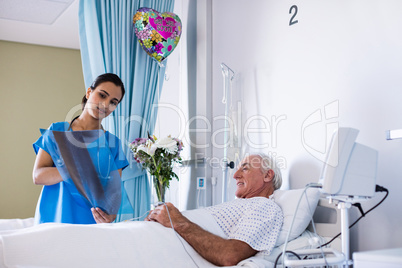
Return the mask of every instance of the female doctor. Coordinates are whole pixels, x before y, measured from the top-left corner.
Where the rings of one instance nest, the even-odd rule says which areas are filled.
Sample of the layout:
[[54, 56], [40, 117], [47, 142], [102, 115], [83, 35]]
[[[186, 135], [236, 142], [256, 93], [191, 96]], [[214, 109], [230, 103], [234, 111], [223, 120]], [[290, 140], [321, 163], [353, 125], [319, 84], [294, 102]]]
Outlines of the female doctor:
[[[42, 191], [37, 206], [35, 216], [35, 223], [55, 222], [66, 223], [88, 224], [97, 223], [108, 223], [114, 221], [117, 215], [109, 215], [104, 211], [98, 207], [94, 208], [89, 203], [81, 202], [77, 196], [77, 192], [74, 185], [68, 185], [63, 179], [59, 171], [55, 166], [48, 147], [50, 146], [43, 134], [33, 145], [34, 149], [37, 154], [33, 170], [33, 182], [37, 185], [43, 185]], [[125, 89], [121, 80], [117, 75], [110, 73], [106, 73], [97, 77], [93, 83], [88, 89], [82, 101], [82, 113], [70, 122], [60, 122], [51, 124], [48, 130], [59, 131], [74, 131], [97, 130], [103, 130], [101, 124], [102, 120], [115, 110], [117, 106], [121, 101], [125, 93]], [[105, 137], [108, 141], [110, 151], [114, 158], [114, 164], [120, 175], [122, 171], [128, 164], [119, 139], [108, 131], [104, 131]], [[104, 159], [98, 159], [101, 166]]]

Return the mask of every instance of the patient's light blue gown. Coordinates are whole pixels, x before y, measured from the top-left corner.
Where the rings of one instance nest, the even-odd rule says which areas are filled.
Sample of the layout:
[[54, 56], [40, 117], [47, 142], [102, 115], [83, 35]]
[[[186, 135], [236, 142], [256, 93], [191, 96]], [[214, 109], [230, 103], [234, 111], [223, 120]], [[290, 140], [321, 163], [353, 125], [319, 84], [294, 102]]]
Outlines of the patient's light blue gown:
[[[57, 132], [61, 133], [63, 132], [68, 134], [69, 122], [58, 122], [51, 125], [48, 130], [41, 130], [42, 135], [33, 145], [36, 155], [40, 148], [50, 154], [63, 179], [63, 181], [54, 185], [46, 186], [44, 185], [37, 204], [35, 215], [35, 224], [50, 222], [82, 224], [92, 224], [96, 223], [91, 212], [91, 207], [98, 207], [107, 206], [111, 202], [116, 203], [116, 200], [109, 200], [119, 198], [119, 203], [121, 200], [121, 181], [117, 169], [123, 169], [128, 166], [128, 162], [122, 148], [120, 140], [115, 136], [107, 131], [102, 133], [101, 138], [95, 140], [88, 146], [87, 150], [93, 163], [93, 168], [98, 170], [99, 180], [103, 186], [110, 184], [109, 190], [102, 191], [101, 196], [88, 190], [84, 197], [82, 189], [88, 187], [85, 181], [81, 190], [77, 188], [74, 183], [65, 166], [53, 134]], [[116, 208], [112, 208], [109, 214], [117, 214]], [[79, 173], [87, 171], [84, 165]]]

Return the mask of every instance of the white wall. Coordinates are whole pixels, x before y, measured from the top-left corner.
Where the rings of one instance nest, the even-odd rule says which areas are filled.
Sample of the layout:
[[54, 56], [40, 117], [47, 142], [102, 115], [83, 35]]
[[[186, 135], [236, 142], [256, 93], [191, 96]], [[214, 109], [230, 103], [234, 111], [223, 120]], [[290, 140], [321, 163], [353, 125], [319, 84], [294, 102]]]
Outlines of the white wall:
[[[398, 247], [402, 246], [402, 194], [402, 140], [386, 141], [385, 130], [402, 128], [402, 82], [401, 78], [402, 72], [402, 2], [376, 0], [370, 1], [356, 0], [334, 1], [310, 0], [287, 1], [259, 0], [221, 0], [212, 2], [212, 99], [212, 132], [218, 133], [222, 130], [224, 121], [216, 119], [224, 113], [224, 106], [221, 102], [223, 81], [220, 64], [223, 62], [236, 72], [233, 85], [235, 100], [240, 100], [242, 119], [237, 125], [247, 130], [245, 137], [250, 139], [247, 145], [243, 139], [242, 150], [255, 150], [256, 144], [263, 145], [263, 149], [272, 152], [282, 164], [285, 181], [283, 188], [297, 188], [318, 180], [328, 138], [326, 132], [340, 125], [360, 129], [357, 141], [379, 150], [378, 177], [377, 183], [391, 190], [388, 199], [379, 207], [357, 224], [352, 245], [353, 251]], [[295, 18], [299, 23], [288, 26], [293, 13], [288, 14], [292, 5], [297, 5], [298, 12]], [[384, 196], [379, 192], [374, 199], [362, 204], [366, 211]], [[212, 146], [212, 156], [223, 158], [223, 149]], [[221, 169], [214, 168], [211, 175], [221, 178]], [[215, 140], [222, 145], [223, 135], [217, 134]], [[250, 133], [257, 127], [259, 133]], [[235, 190], [232, 183], [231, 194]], [[233, 106], [237, 107], [238, 103], [234, 101]]]
[[[195, 126], [206, 131], [184, 136], [187, 146], [186, 157], [194, 159], [203, 156], [207, 159], [206, 165], [197, 169], [189, 168], [181, 175], [180, 184], [172, 189], [170, 197], [182, 209], [196, 208], [195, 180], [197, 176], [206, 176], [209, 189], [204, 204], [208, 205], [221, 200], [222, 170], [219, 164], [223, 158], [224, 105], [222, 104], [223, 80], [220, 64], [224, 61], [234, 72], [232, 106], [233, 122], [242, 136], [230, 136], [241, 140], [241, 146], [230, 148], [228, 156], [232, 160], [240, 160], [235, 152], [271, 151], [281, 166], [285, 180], [282, 188], [300, 188], [309, 182], [316, 182], [319, 177], [331, 131], [338, 126], [354, 127], [360, 130], [358, 142], [379, 150], [378, 176], [377, 183], [389, 189], [391, 194], [384, 203], [360, 221], [352, 230], [352, 251], [359, 251], [402, 246], [402, 228], [399, 223], [402, 219], [401, 197], [402, 184], [400, 177], [402, 173], [402, 140], [386, 141], [385, 130], [402, 128], [402, 104], [401, 78], [402, 70], [402, 16], [402, 2], [374, 0], [370, 1], [356, 0], [329, 1], [315, 0], [282, 1], [264, 0], [200, 0], [195, 3], [188, 0], [178, 0], [174, 11], [182, 18], [184, 27], [181, 43], [169, 57], [168, 73], [170, 78], [165, 84], [161, 102], [173, 104], [186, 115], [184, 123], [173, 111], [161, 113], [159, 130], [161, 134], [174, 134], [184, 126], [186, 134]], [[379, 192], [373, 199], [362, 204], [366, 212], [385, 195]], [[294, 10], [289, 14], [292, 5], [298, 5], [297, 24], [288, 25]], [[215, 195], [211, 196], [211, 176], [219, 178]], [[233, 182], [229, 185], [228, 198], [233, 199], [235, 186]], [[233, 170], [229, 175], [228, 182], [232, 181]], [[188, 124], [195, 117], [203, 118]], [[175, 122], [182, 122], [179, 127]]]

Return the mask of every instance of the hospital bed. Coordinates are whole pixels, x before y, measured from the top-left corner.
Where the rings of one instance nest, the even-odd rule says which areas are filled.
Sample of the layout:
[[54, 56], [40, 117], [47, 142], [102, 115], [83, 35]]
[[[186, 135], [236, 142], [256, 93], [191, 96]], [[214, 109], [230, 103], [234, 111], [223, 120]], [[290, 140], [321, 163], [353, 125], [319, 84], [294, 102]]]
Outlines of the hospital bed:
[[[0, 220], [0, 267], [70, 267], [187, 267], [215, 267], [195, 252], [192, 247], [170, 228], [166, 228], [157, 223], [149, 222], [129, 221], [111, 224], [79, 225], [50, 223], [33, 226], [33, 219]], [[284, 216], [284, 222], [275, 247], [269, 256], [258, 253], [254, 256], [239, 263], [236, 267], [255, 267], [269, 268], [274, 267], [275, 260], [282, 251], [287, 237], [286, 250], [306, 249], [315, 248], [329, 239], [341, 229], [337, 210], [325, 200], [321, 198], [317, 188], [291, 190], [277, 190], [274, 194], [274, 200], [282, 209]], [[185, 216], [205, 229], [219, 236], [225, 236], [212, 217], [205, 209], [197, 209], [182, 212]], [[322, 220], [325, 213], [336, 220], [330, 219], [331, 223], [317, 223], [316, 228], [319, 232], [319, 237], [312, 232], [311, 219], [314, 211], [319, 211]], [[339, 250], [340, 241], [335, 241], [330, 245]], [[331, 212], [324, 212], [322, 208]]]

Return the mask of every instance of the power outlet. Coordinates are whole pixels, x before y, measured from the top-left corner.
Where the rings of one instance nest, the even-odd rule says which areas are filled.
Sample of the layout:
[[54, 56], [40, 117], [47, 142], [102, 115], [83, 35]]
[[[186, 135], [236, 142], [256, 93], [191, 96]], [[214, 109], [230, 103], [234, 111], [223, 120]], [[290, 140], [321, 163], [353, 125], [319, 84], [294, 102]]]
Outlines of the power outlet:
[[197, 177], [197, 189], [206, 189], [206, 182], [205, 177]]

